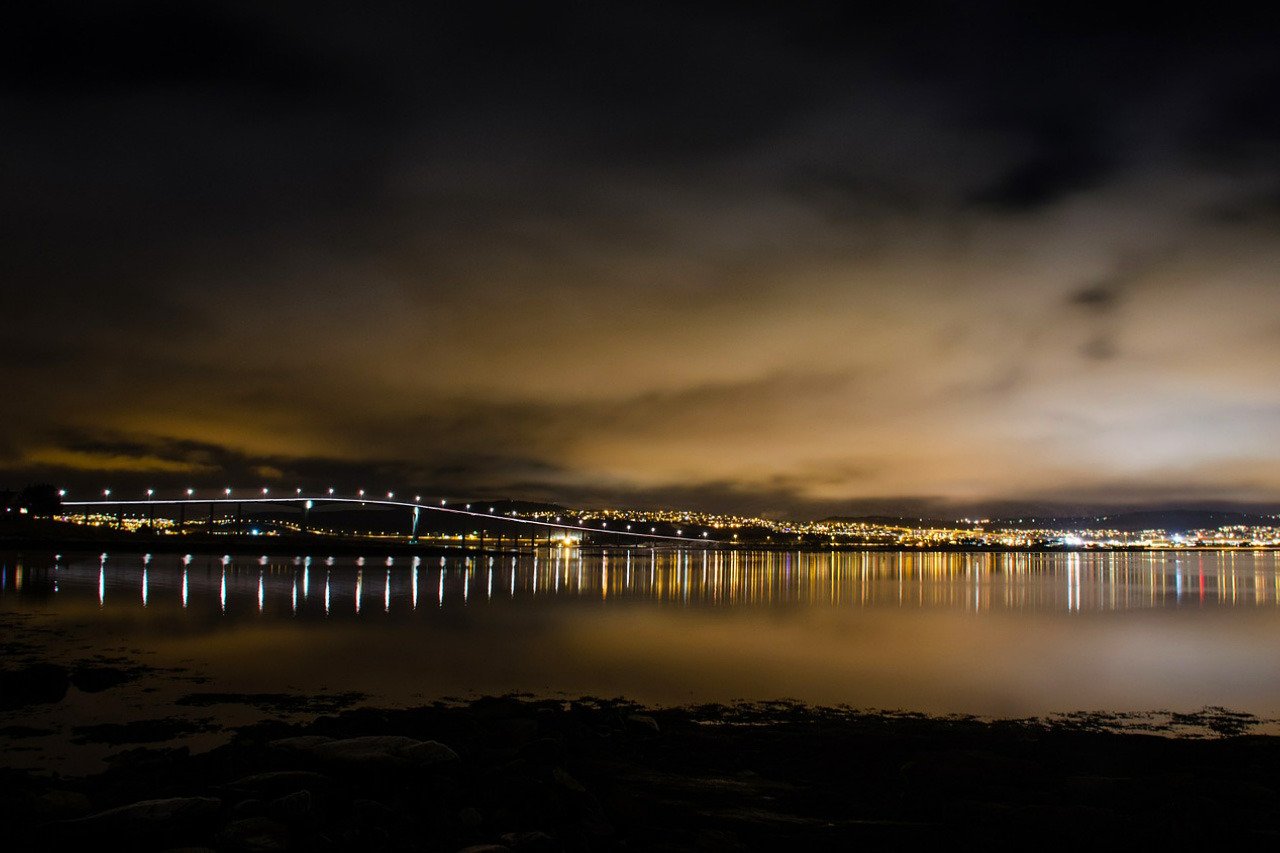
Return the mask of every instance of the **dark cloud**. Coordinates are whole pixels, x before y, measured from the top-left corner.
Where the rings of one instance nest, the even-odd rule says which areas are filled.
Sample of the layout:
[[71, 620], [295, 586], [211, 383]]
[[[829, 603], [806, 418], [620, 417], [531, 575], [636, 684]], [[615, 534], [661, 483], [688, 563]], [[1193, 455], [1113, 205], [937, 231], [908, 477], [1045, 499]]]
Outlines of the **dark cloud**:
[[1113, 282], [1106, 282], [1088, 286], [1071, 294], [1068, 301], [1072, 304], [1094, 312], [1105, 313], [1115, 309], [1119, 303], [1121, 294], [1118, 286]]
[[[889, 495], [938, 502], [1033, 496], [1037, 481], [1092, 488], [1078, 472], [1141, 464], [1134, 478], [1211, 489], [1212, 465], [1185, 479], [1177, 466], [1229, 451], [1266, 467], [1273, 452], [1256, 438], [1276, 425], [1253, 409], [1274, 357], [1275, 186], [1275, 12], [1232, 14], [989, 2], [887, 5], [714, 3], [269, 4], [44, 3], [5, 30], [0, 68], [0, 264], [0, 378], [18, 404], [0, 426], [11, 476], [214, 480], [382, 478], [448, 490], [586, 500], [715, 503], [806, 511]], [[1171, 399], [1250, 429], [1178, 426]], [[1195, 329], [1197, 357], [1175, 346], [1168, 329]]]

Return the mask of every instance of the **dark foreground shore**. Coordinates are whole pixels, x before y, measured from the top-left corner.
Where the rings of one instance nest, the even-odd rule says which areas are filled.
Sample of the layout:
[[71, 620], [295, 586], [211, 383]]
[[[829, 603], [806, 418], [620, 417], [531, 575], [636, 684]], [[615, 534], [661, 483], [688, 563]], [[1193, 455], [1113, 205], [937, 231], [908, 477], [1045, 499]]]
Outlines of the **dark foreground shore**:
[[135, 748], [118, 753], [106, 773], [74, 780], [3, 770], [0, 812], [9, 850], [121, 849], [308, 850], [667, 850], [898, 849], [923, 843], [970, 850], [1024, 846], [1209, 846], [1273, 844], [1280, 833], [1280, 738], [1239, 734], [1241, 718], [1209, 712], [1196, 722], [1225, 736], [1199, 739], [1105, 731], [1110, 720], [1086, 716], [1050, 724], [861, 713], [785, 703], [649, 710], [621, 700], [539, 701], [507, 697], [402, 710], [355, 709], [296, 725], [267, 721], [241, 729], [229, 744], [198, 755], [179, 749]]

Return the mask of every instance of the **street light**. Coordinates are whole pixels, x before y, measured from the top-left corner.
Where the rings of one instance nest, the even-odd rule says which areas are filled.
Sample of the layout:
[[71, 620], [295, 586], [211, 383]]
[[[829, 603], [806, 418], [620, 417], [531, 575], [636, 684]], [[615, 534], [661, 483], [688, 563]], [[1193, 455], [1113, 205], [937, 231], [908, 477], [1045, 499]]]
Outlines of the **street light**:
[[193, 496], [194, 494], [194, 489], [192, 488], [186, 488], [186, 493], [189, 498]]
[[67, 490], [65, 489], [59, 489], [58, 493], [60, 497], [65, 497], [67, 494]]
[[111, 492], [112, 491], [108, 488], [107, 488], [103, 490], [103, 493], [104, 497], [109, 497]]
[[269, 490], [267, 486], [262, 488], [262, 493], [264, 496], [268, 495]]
[[154, 489], [150, 488], [149, 487], [146, 491], [149, 500], [150, 499], [152, 498], [154, 494]]
[[388, 491], [387, 493], [387, 497], [390, 501], [390, 499], [394, 499], [394, 492], [390, 491]]
[[334, 495], [335, 491], [335, 487], [329, 487], [328, 489], [328, 493], [330, 496]]
[[225, 496], [229, 497], [232, 493], [232, 488], [228, 487], [224, 489]]

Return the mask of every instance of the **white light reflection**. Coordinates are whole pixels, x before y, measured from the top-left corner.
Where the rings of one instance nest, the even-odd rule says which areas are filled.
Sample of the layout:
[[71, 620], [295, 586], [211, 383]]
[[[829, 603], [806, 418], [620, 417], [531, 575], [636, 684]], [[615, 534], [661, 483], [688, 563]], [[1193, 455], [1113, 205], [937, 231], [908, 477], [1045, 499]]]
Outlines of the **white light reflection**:
[[326, 616], [328, 616], [330, 612], [330, 602], [331, 598], [330, 587], [330, 577], [328, 572], [326, 572], [324, 588], [324, 608]]
[[258, 612], [262, 613], [264, 609], [264, 580], [263, 573], [260, 571], [257, 588], [257, 604]]
[[[355, 601], [354, 605], [356, 614], [359, 614], [361, 609], [361, 603], [363, 583], [363, 573], [361, 568], [357, 573], [355, 593]], [[359, 564], [362, 565], [362, 558]]]
[[[391, 573], [389, 568], [386, 573], [384, 589], [384, 612], [389, 612], [391, 596]], [[390, 559], [388, 559], [388, 563], [390, 563]]]

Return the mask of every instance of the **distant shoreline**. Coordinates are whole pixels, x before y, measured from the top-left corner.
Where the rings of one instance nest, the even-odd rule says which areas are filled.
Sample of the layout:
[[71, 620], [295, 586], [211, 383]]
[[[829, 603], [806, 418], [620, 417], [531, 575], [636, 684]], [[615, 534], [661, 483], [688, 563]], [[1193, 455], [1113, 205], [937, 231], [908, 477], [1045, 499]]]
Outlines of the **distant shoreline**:
[[[207, 554], [293, 552], [305, 554], [358, 555], [376, 551], [392, 555], [444, 556], [462, 554], [513, 555], [532, 552], [528, 539], [492, 537], [485, 545], [447, 545], [433, 542], [316, 535], [291, 535], [203, 534], [163, 535], [111, 531], [94, 535], [0, 535], [0, 551], [38, 551], [71, 552], [118, 551], [145, 553]], [[751, 542], [716, 542], [688, 548], [740, 552], [791, 552], [816, 553], [849, 552], [920, 553], [1180, 553], [1280, 551], [1280, 547], [1267, 545], [1231, 546], [1215, 545], [1153, 548], [1138, 545], [1079, 547], [1056, 546], [954, 545], [915, 546], [843, 543], [819, 546], [809, 543], [782, 544]], [[633, 545], [592, 543], [574, 547], [587, 552], [654, 547], [652, 543]], [[659, 547], [667, 550], [675, 546], [660, 542]]]

